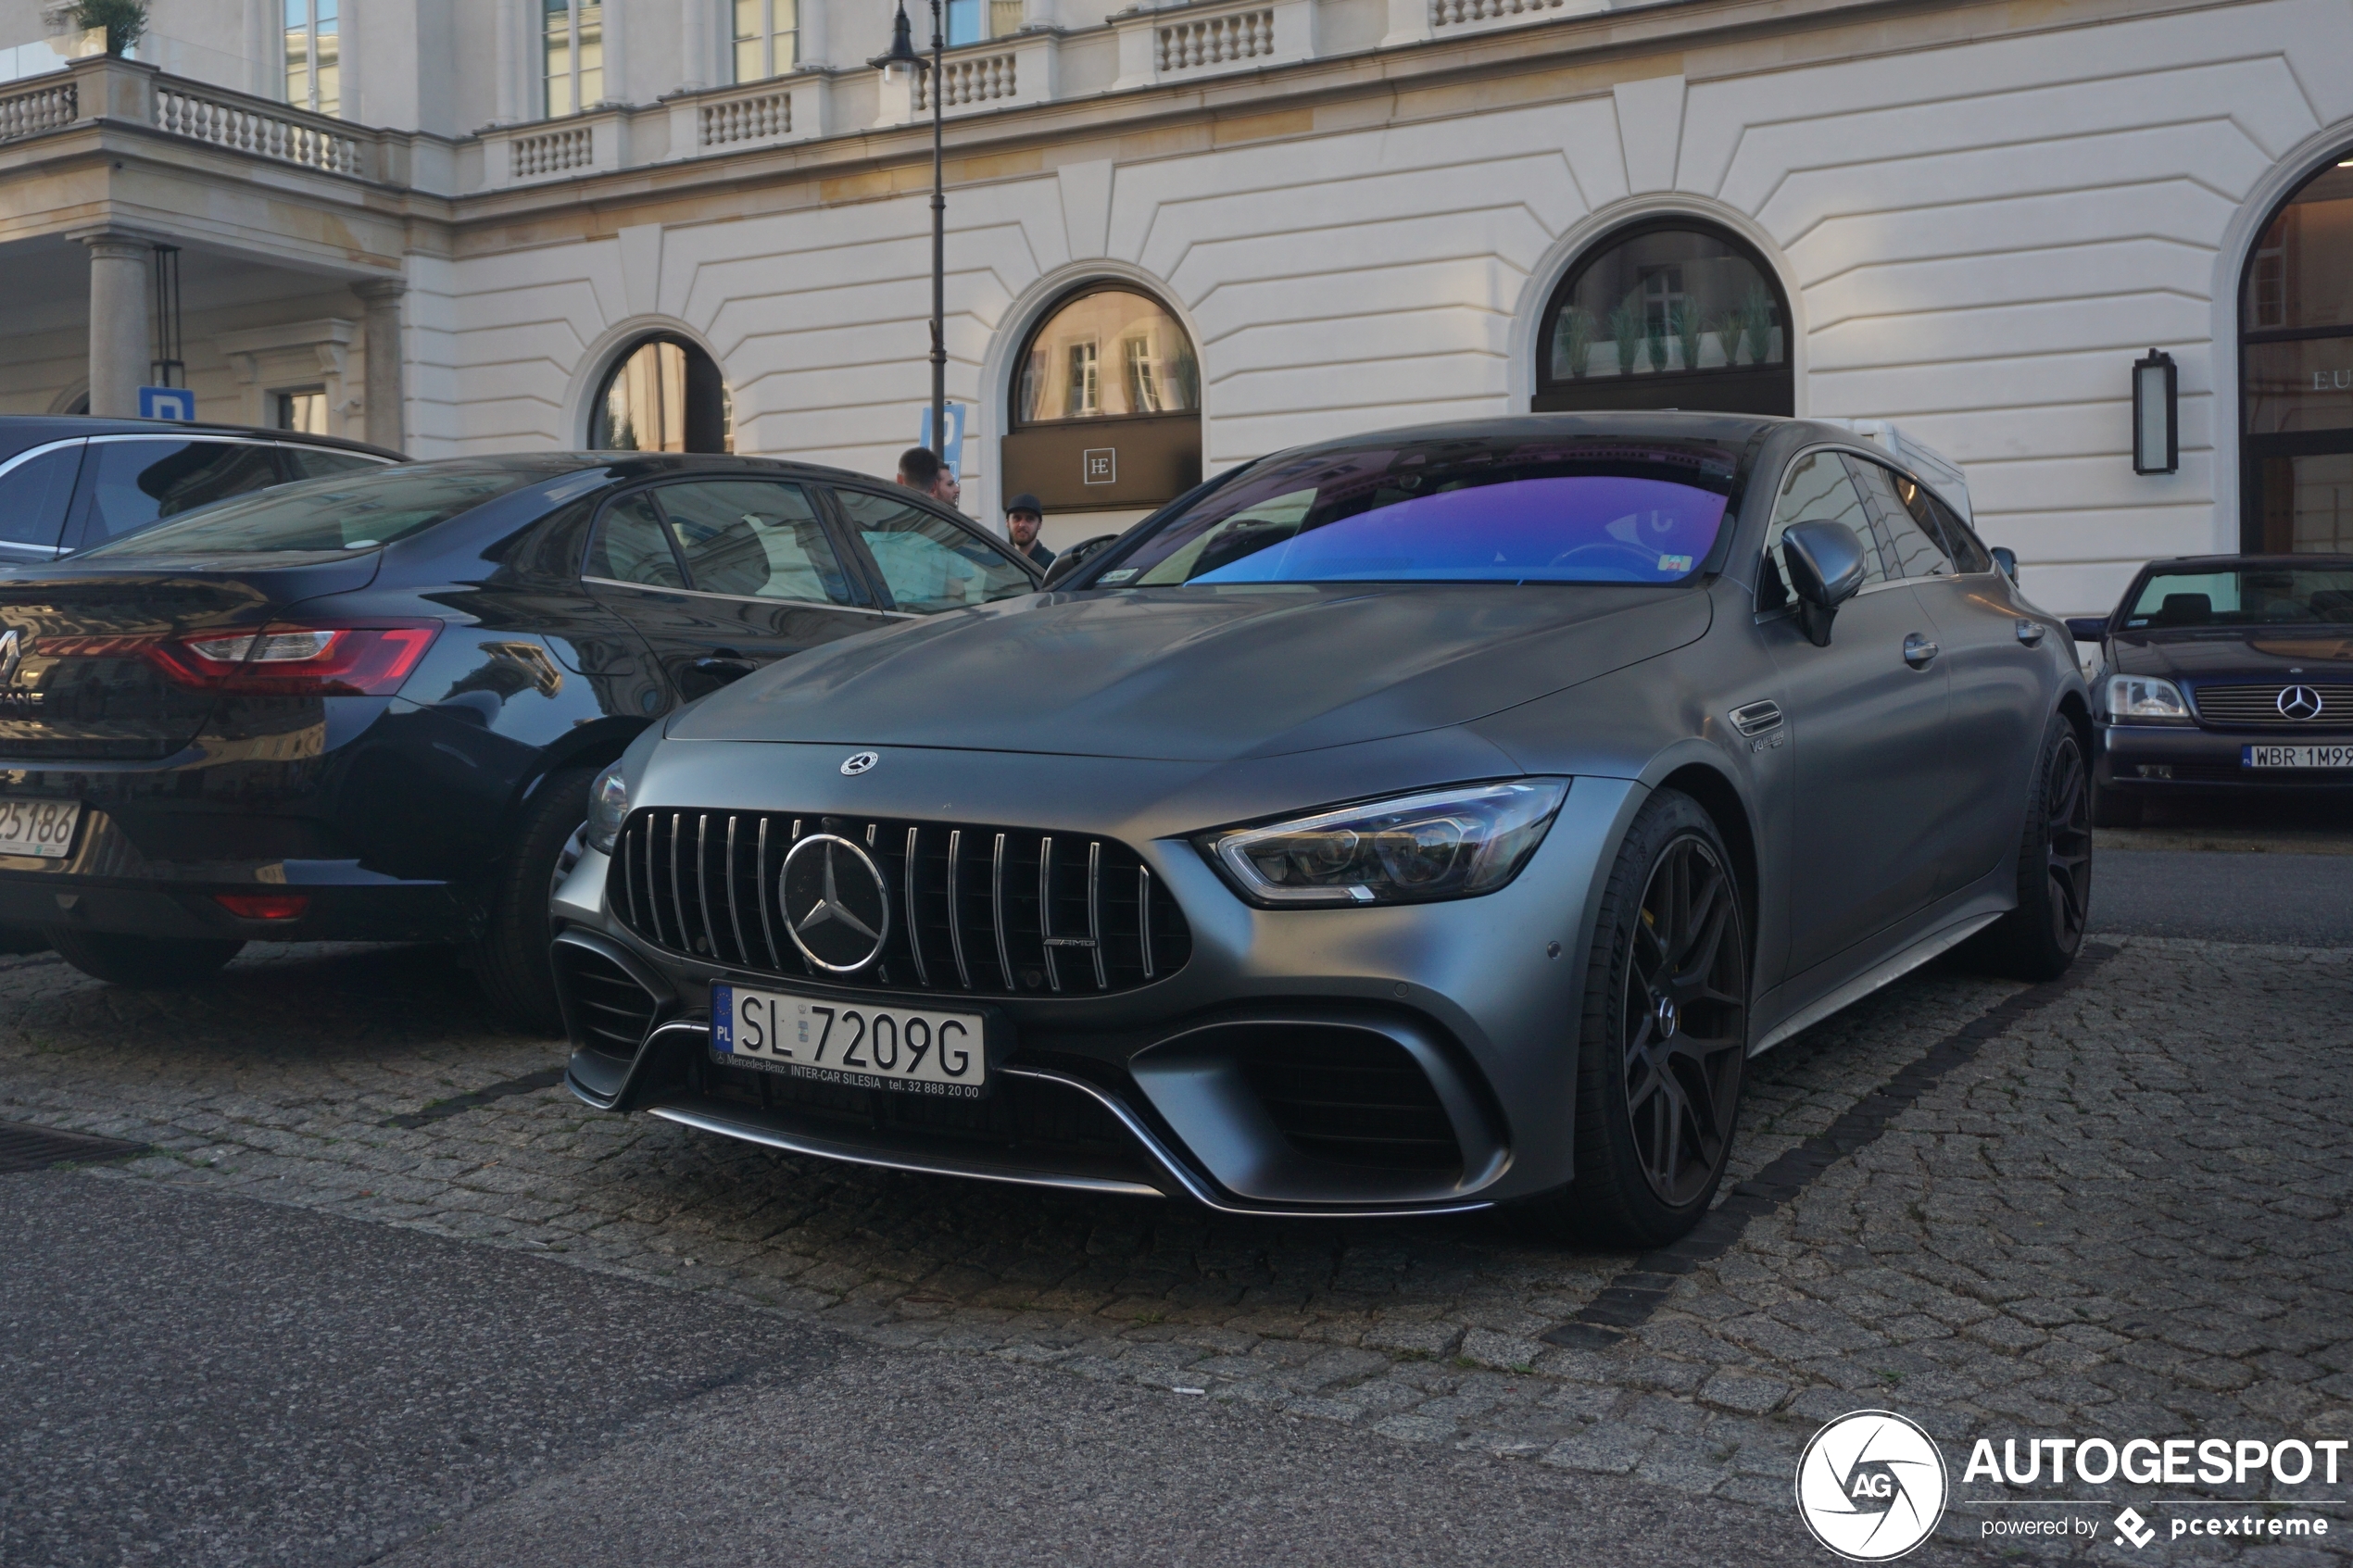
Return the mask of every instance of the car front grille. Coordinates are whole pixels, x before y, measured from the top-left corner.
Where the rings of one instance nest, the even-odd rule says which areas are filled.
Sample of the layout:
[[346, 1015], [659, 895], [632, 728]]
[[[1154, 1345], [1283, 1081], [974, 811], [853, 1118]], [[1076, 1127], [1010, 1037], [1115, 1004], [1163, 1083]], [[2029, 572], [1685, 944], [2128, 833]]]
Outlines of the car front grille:
[[[1099, 994], [1127, 990], [1173, 974], [1190, 958], [1190, 933], [1177, 904], [1134, 850], [1112, 840], [991, 826], [767, 813], [659, 809], [637, 812], [625, 824], [614, 852], [620, 873], [611, 901], [628, 930], [659, 947], [735, 967], [794, 977], [832, 978], [950, 995]], [[852, 975], [830, 974], [809, 962], [786, 929], [779, 884], [784, 857], [801, 834], [823, 832], [863, 845], [883, 879], [890, 913], [879, 958]]]
[[[2275, 683], [2260, 684], [2197, 685], [2189, 694], [2197, 716], [2208, 722], [2231, 725], [2292, 728], [2353, 726], [2353, 684]], [[2300, 684], [2316, 696], [2321, 703], [2320, 712], [2312, 718], [2297, 719], [2284, 715], [2280, 709], [2282, 695]]]

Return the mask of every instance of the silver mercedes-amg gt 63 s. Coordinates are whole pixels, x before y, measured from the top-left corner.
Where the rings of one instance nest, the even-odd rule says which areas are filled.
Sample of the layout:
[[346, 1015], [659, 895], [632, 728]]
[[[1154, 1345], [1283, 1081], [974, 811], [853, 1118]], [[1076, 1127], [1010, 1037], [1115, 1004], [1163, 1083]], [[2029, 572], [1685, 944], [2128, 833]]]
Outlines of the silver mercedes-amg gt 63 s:
[[809, 1156], [1288, 1216], [1438, 1213], [1504, 1204], [1540, 1232], [1659, 1246], [1702, 1217], [1727, 1167], [1748, 1059], [1948, 948], [2025, 979], [2061, 972], [2082, 942], [2090, 886], [2087, 694], [2065, 624], [2029, 603], [1967, 522], [1967, 493], [1834, 426], [1760, 417], [1648, 414], [1524, 417], [1396, 430], [1281, 452], [1211, 482], [1048, 582], [992, 602], [946, 563], [937, 600], [976, 602], [814, 649], [750, 675], [649, 731], [594, 786], [585, 853], [556, 892], [556, 958], [574, 1048], [567, 1082], [581, 1099]]

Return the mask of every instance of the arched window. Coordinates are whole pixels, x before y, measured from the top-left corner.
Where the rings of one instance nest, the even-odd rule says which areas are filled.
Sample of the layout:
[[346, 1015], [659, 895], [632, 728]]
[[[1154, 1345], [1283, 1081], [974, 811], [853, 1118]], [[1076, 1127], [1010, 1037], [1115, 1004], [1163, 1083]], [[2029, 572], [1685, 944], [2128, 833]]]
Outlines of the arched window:
[[1794, 408], [1788, 306], [1769, 269], [1751, 247], [1729, 233], [1690, 219], [1668, 219], [1617, 231], [1578, 260], [1547, 305], [1538, 347], [1536, 411], [1654, 409], [1660, 408], [1789, 415]]
[[733, 453], [731, 399], [716, 363], [696, 345], [673, 334], [658, 334], [639, 340], [613, 364], [590, 408], [589, 445], [592, 449], [722, 453]]
[[1058, 303], [1033, 330], [1013, 367], [1012, 416], [1002, 445], [1003, 494], [1034, 493], [1048, 512], [1112, 510], [1159, 506], [1199, 483], [1202, 458], [1199, 367], [1189, 337], [1173, 315], [1154, 299], [1126, 287], [1109, 283], [1085, 287]]
[[2240, 295], [2243, 435], [2241, 548], [2253, 553], [2353, 552], [2353, 169], [2333, 161], [2289, 197], [2264, 230], [2246, 266]]

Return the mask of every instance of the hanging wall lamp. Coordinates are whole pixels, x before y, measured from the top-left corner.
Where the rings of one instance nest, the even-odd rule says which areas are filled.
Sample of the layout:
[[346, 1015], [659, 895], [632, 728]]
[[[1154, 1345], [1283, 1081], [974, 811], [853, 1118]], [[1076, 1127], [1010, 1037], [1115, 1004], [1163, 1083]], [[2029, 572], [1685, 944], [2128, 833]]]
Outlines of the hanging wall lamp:
[[2138, 474], [2174, 473], [2178, 469], [2177, 366], [2171, 356], [2152, 347], [2147, 356], [2133, 362], [2133, 470]]

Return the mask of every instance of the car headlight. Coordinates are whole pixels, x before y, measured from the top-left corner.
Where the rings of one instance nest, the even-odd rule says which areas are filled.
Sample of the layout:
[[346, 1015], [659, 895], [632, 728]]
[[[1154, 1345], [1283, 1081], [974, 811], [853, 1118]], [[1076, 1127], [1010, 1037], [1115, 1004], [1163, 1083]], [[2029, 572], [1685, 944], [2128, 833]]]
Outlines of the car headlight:
[[2191, 717], [2180, 689], [2165, 679], [2143, 676], [2120, 675], [2109, 678], [2107, 687], [2107, 708], [2111, 718], [2118, 721], [2185, 721]]
[[1539, 846], [1568, 791], [1568, 780], [1538, 780], [1460, 786], [1334, 809], [1296, 820], [1205, 834], [1195, 842], [1252, 902], [1271, 906], [1378, 904], [1466, 897], [1490, 893], [1508, 884]]
[[617, 762], [602, 771], [592, 783], [589, 795], [586, 841], [589, 847], [607, 856], [612, 853], [629, 808], [629, 793], [622, 763]]

